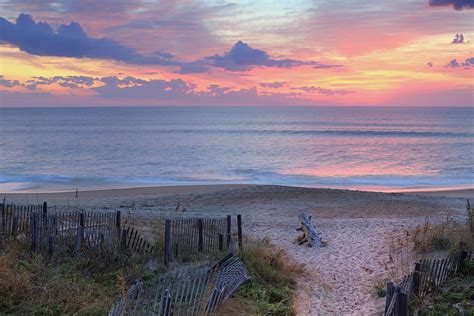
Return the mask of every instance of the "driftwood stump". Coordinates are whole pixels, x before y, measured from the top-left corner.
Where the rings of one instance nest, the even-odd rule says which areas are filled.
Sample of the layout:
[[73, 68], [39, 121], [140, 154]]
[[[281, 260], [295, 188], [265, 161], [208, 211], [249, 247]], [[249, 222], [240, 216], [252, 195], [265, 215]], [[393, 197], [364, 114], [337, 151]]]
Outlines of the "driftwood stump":
[[298, 244], [301, 245], [307, 242], [309, 247], [320, 247], [324, 246], [320, 236], [316, 229], [316, 227], [312, 224], [311, 220], [311, 216], [309, 216], [306, 212], [302, 211], [298, 217], [300, 221], [301, 225], [297, 230], [303, 232], [303, 236], [298, 238]]

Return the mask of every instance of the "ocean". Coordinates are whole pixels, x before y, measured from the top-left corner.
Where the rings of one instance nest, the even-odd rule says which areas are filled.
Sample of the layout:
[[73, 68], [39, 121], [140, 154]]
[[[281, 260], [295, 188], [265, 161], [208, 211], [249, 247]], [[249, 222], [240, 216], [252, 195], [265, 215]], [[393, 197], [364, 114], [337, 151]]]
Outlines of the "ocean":
[[267, 184], [387, 191], [474, 187], [474, 108], [336, 107], [117, 107], [113, 108], [0, 108], [0, 192], [16, 192], [80, 190], [144, 186], [236, 183]]

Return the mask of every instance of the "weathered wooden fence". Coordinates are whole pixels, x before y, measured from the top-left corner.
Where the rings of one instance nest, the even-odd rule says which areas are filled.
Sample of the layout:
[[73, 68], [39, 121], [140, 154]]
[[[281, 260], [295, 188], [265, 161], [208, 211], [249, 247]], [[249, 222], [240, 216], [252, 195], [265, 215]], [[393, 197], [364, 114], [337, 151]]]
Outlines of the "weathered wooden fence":
[[129, 227], [124, 229], [123, 227], [120, 242], [120, 249], [123, 251], [129, 250], [129, 251], [141, 254], [152, 254], [156, 248], [152, 244], [142, 237], [136, 229]]
[[47, 212], [47, 206], [46, 202], [41, 205], [27, 205], [23, 206], [10, 204], [10, 205], [4, 203], [0, 204], [1, 209], [0, 228], [0, 232], [4, 235], [12, 234], [13, 231], [25, 231], [29, 229], [30, 221], [30, 214], [34, 212]]
[[457, 272], [462, 269], [464, 262], [467, 257], [467, 252], [462, 252], [456, 255], [450, 256], [448, 258], [437, 260], [431, 260], [423, 259], [418, 263], [415, 264], [415, 269], [414, 274], [419, 274], [420, 281], [414, 294], [422, 296], [426, 295], [433, 287], [442, 285], [448, 280]]
[[400, 285], [390, 281], [387, 285], [386, 299], [385, 316], [408, 316], [408, 310], [409, 298], [410, 294]]
[[215, 311], [222, 304], [244, 283], [250, 279], [250, 275], [241, 260], [231, 254], [225, 257], [217, 264], [210, 268], [206, 267], [194, 268], [184, 268], [161, 277], [149, 287], [145, 287], [141, 281], [137, 280], [124, 297], [110, 309], [109, 316], [130, 315], [206, 315]]
[[79, 256], [82, 249], [93, 249], [99, 247], [106, 247], [126, 251], [150, 254], [154, 251], [154, 247], [140, 235], [136, 229], [130, 228], [122, 228], [120, 211], [112, 212], [95, 212], [73, 211], [67, 212], [49, 211], [46, 201], [41, 205], [34, 205], [26, 206], [1, 203], [0, 236], [4, 238], [12, 238], [29, 243], [32, 251], [43, 251], [51, 255], [57, 251], [72, 251]]
[[[232, 215], [224, 218], [210, 218], [212, 219], [200, 218], [170, 219], [165, 219], [164, 242], [164, 260], [166, 267], [172, 261], [181, 261], [186, 260], [194, 255], [201, 254], [209, 254], [223, 252], [229, 250], [234, 240], [232, 232]], [[242, 221], [240, 213], [237, 217], [237, 240], [240, 247], [242, 247]]]
[[[156, 251], [154, 245], [149, 242], [134, 227], [122, 227], [121, 212], [94, 212], [76, 211], [64, 212], [48, 210], [48, 206], [45, 201], [42, 205], [32, 205], [26, 206], [1, 203], [0, 234], [4, 238], [12, 238], [30, 243], [32, 251], [42, 251], [52, 254], [57, 251], [71, 250], [78, 256], [83, 248], [91, 249], [100, 246], [105, 246], [123, 251], [150, 254]], [[167, 267], [172, 260], [179, 262], [193, 260], [194, 256], [204, 254], [219, 254], [230, 250], [235, 241], [242, 248], [242, 219], [240, 213], [236, 218], [236, 230], [235, 235], [232, 228], [232, 216], [221, 218], [200, 218], [166, 219], [164, 228], [163, 253], [164, 262]]]
[[407, 316], [409, 300], [412, 295], [417, 296], [424, 296], [430, 292], [434, 287], [442, 285], [460, 271], [464, 269], [465, 262], [470, 259], [472, 253], [465, 251], [461, 252], [443, 259], [423, 259], [416, 263], [414, 272], [404, 276], [399, 284], [392, 282], [387, 282], [385, 316]]

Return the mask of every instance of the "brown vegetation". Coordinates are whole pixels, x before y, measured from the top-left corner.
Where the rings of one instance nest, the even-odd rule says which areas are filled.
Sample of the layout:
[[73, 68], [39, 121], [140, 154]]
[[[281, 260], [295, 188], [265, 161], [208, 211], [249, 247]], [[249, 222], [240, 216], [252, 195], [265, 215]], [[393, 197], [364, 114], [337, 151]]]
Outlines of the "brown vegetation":
[[144, 274], [143, 263], [133, 257], [124, 262], [122, 258], [103, 251], [85, 254], [78, 260], [71, 258], [47, 258], [38, 253], [32, 253], [23, 245], [17, 242], [10, 242], [0, 252], [0, 313], [11, 314], [49, 314], [53, 315], [66, 314], [106, 314], [114, 301], [122, 294], [133, 279]]
[[246, 240], [244, 248], [241, 253], [241, 257], [252, 277], [251, 281], [240, 288], [234, 296], [221, 308], [220, 313], [224, 314], [257, 315], [291, 315], [295, 314], [293, 305], [294, 301], [296, 282], [296, 278], [304, 273], [304, 269], [302, 265], [296, 264], [289, 258], [285, 251], [272, 244], [268, 238], [260, 240]]

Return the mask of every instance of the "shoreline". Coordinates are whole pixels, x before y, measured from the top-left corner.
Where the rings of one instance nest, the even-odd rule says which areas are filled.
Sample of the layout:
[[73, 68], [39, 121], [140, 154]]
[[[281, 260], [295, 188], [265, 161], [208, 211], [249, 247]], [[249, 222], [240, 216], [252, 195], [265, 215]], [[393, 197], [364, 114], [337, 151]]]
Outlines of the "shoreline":
[[[274, 187], [294, 189], [323, 190], [348, 191], [373, 193], [396, 194], [416, 195], [438, 197], [461, 198], [474, 199], [474, 188], [458, 187], [449, 188], [413, 189], [389, 190], [372, 190], [353, 188], [310, 187], [304, 186], [271, 185], [261, 184], [191, 184], [189, 185], [174, 185], [152, 186], [139, 186], [120, 188], [111, 188], [97, 189], [79, 190], [78, 195], [82, 198], [126, 197], [153, 195], [161, 196], [166, 195], [195, 194], [200, 194], [214, 192], [231, 189], [237, 189], [255, 187]], [[27, 196], [40, 198], [69, 197], [67, 196], [75, 197], [76, 190], [65, 190], [63, 191], [32, 191], [10, 192], [0, 192], [0, 197], [27, 197]]]

